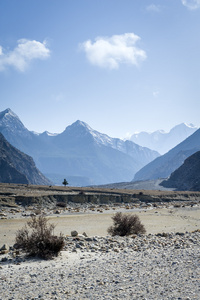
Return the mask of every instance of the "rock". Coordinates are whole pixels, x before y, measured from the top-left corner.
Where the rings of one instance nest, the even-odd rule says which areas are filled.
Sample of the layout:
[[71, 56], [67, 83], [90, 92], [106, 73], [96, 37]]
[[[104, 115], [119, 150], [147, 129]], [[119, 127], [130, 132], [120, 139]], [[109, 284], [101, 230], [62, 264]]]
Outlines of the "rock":
[[0, 216], [3, 217], [7, 217], [7, 214], [5, 213], [0, 213]]
[[89, 241], [87, 242], [93, 241], [93, 238], [88, 237], [84, 239], [86, 240], [84, 241]]
[[1, 259], [1, 262], [7, 262], [9, 260], [7, 259], [9, 258], [5, 257]]
[[0, 250], [0, 255], [7, 254], [9, 251], [10, 250]]
[[4, 244], [1, 248], [0, 250], [8, 250], [9, 252], [9, 246], [6, 244]]
[[75, 230], [73, 231], [71, 231], [71, 236], [74, 237], [78, 236], [78, 232]]
[[119, 249], [115, 248], [114, 247], [113, 251], [118, 253], [119, 251]]
[[84, 231], [82, 235], [86, 237], [88, 237], [88, 236]]

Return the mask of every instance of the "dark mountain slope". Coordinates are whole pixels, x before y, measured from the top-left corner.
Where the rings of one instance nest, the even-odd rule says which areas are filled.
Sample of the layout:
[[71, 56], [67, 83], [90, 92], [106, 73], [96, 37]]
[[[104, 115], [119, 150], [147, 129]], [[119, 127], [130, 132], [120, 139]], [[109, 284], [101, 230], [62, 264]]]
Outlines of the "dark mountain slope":
[[26, 184], [30, 183], [29, 182], [25, 175], [21, 173], [4, 159], [5, 158], [0, 158], [0, 182], [5, 183], [25, 184]]
[[198, 129], [198, 130], [186, 139], [164, 155], [161, 156], [157, 158], [153, 161], [148, 164], [135, 174], [134, 181], [139, 180], [147, 180], [152, 179], [165, 178], [169, 177], [172, 172], [182, 165], [186, 158], [193, 154], [199, 150], [200, 150], [200, 129]]
[[187, 158], [181, 166], [170, 175], [169, 179], [162, 182], [161, 185], [168, 188], [175, 188], [178, 190], [199, 191], [200, 191], [200, 151], [199, 151]]
[[29, 156], [23, 153], [11, 145], [4, 137], [0, 132], [0, 181], [3, 182], [20, 183], [43, 184], [50, 184], [50, 181], [45, 178], [36, 167], [32, 158]]

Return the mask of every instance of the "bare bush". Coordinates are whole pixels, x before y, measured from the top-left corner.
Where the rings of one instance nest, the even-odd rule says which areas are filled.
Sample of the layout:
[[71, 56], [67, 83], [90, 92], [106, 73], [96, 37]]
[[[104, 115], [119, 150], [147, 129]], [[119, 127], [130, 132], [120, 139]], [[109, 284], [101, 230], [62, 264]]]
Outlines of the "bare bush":
[[120, 212], [118, 212], [112, 217], [113, 221], [114, 224], [107, 229], [108, 233], [113, 236], [117, 235], [122, 236], [127, 236], [133, 234], [137, 234], [141, 233], [142, 234], [146, 232], [144, 225], [141, 222], [138, 216], [136, 215], [131, 215], [123, 214]]
[[53, 235], [54, 230], [55, 226], [54, 224], [48, 224], [48, 219], [41, 215], [37, 217], [36, 216], [32, 216], [30, 221], [27, 222], [27, 225], [20, 230], [17, 231], [16, 238], [16, 247], [22, 249], [29, 256], [36, 256], [45, 259], [49, 259], [53, 257], [58, 255], [58, 254], [62, 249], [64, 245], [64, 239], [62, 235], [58, 236]]

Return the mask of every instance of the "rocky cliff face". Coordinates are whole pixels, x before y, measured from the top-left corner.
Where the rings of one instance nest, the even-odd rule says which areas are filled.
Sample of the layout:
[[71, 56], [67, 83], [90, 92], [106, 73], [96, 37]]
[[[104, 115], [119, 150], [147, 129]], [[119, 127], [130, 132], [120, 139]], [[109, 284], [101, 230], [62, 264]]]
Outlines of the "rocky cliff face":
[[165, 187], [175, 188], [179, 190], [200, 191], [200, 151], [199, 151], [187, 158], [183, 164], [176, 170], [172, 173], [168, 180], [162, 181], [161, 185]]
[[45, 185], [50, 184], [50, 181], [44, 177], [44, 175], [37, 169], [33, 160], [31, 157], [23, 153], [17, 149], [12, 146], [4, 137], [0, 132], [0, 182], [15, 183], [23, 183], [38, 184]]

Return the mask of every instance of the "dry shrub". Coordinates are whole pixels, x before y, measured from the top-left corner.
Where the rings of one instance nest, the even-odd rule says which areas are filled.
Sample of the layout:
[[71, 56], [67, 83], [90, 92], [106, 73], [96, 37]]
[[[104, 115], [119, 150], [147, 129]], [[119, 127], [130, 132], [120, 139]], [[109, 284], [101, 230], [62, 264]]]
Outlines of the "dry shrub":
[[54, 224], [48, 224], [48, 219], [41, 215], [37, 217], [32, 215], [30, 222], [29, 220], [26, 225], [20, 230], [17, 231], [16, 238], [16, 247], [22, 249], [29, 256], [36, 256], [45, 259], [50, 259], [54, 256], [57, 256], [59, 252], [63, 249], [64, 245], [64, 239], [62, 235], [58, 236], [53, 235], [54, 230], [55, 226]]
[[117, 235], [122, 236], [127, 236], [133, 234], [142, 234], [146, 232], [144, 225], [141, 223], [139, 217], [136, 215], [131, 215], [123, 214], [120, 212], [118, 212], [112, 217], [113, 221], [114, 224], [107, 229], [108, 233], [113, 236]]

